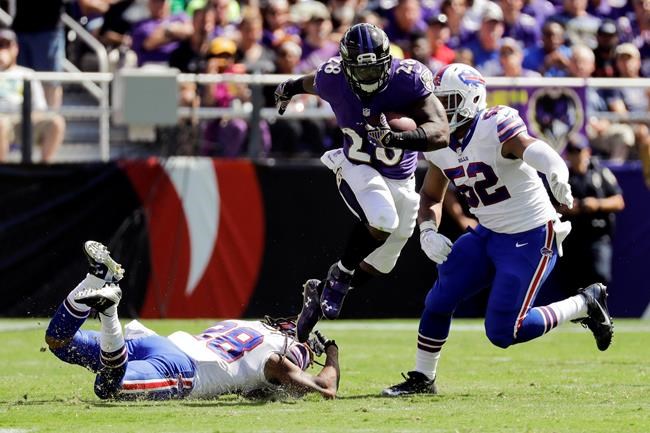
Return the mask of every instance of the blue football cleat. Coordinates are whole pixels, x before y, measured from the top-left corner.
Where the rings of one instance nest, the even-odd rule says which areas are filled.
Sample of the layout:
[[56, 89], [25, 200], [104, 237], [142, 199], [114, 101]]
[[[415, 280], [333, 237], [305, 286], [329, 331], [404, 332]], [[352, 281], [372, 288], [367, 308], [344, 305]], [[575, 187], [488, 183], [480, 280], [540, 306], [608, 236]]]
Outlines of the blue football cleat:
[[306, 342], [309, 338], [311, 332], [322, 316], [319, 301], [318, 285], [320, 285], [321, 281], [317, 279], [308, 279], [303, 286], [303, 304], [302, 309], [296, 321], [296, 333], [299, 342]]
[[353, 275], [343, 272], [339, 267], [337, 263], [334, 263], [329, 270], [320, 299], [320, 304], [323, 315], [328, 319], [332, 320], [337, 318], [340, 314], [344, 299], [350, 289], [350, 286]]

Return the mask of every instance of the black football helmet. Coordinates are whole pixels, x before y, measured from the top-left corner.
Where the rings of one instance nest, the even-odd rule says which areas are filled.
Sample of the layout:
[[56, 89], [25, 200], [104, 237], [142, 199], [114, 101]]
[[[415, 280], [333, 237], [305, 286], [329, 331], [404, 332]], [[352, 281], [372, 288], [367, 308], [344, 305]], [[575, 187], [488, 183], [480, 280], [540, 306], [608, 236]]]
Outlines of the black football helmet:
[[364, 98], [369, 97], [383, 90], [388, 83], [390, 75], [392, 57], [390, 53], [390, 42], [385, 32], [372, 24], [360, 23], [349, 28], [344, 35], [340, 43], [340, 49], [343, 71], [348, 82], [357, 96]]

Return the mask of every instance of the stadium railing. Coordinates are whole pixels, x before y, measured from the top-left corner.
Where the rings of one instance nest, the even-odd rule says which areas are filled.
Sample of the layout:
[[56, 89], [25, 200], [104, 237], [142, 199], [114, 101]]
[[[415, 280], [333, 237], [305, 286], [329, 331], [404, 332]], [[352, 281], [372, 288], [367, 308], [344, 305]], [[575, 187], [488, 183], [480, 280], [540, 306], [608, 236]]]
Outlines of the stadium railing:
[[[264, 107], [262, 92], [263, 86], [274, 86], [294, 75], [234, 74], [211, 75], [207, 74], [178, 74], [177, 78], [178, 84], [191, 82], [199, 84], [234, 83], [249, 85], [251, 92], [251, 102], [236, 107], [224, 108], [200, 107], [178, 107], [178, 118], [210, 119], [224, 116], [246, 118], [251, 126], [249, 137], [249, 156], [256, 157], [261, 142], [260, 138], [259, 119], [270, 120], [279, 117], [274, 107]], [[108, 88], [115, 78], [114, 74], [105, 72], [36, 72], [22, 76], [25, 81], [36, 80], [43, 82], [91, 83], [100, 88], [97, 107], [81, 106], [64, 106], [56, 110], [66, 118], [95, 118], [99, 120], [99, 152], [101, 160], [106, 161], [110, 159], [110, 117], [114, 108], [110, 104]], [[514, 88], [539, 87], [555, 87], [560, 88], [584, 86], [598, 88], [650, 88], [650, 78], [629, 79], [575, 78], [527, 78], [487, 77], [488, 86], [506, 86]], [[301, 118], [332, 119], [333, 113], [326, 104], [323, 108], [304, 108], [300, 110], [289, 109], [282, 118]], [[650, 113], [632, 113], [625, 115], [608, 112], [587, 113], [585, 114], [618, 121], [641, 122], [650, 122]], [[22, 143], [23, 156], [31, 156], [31, 133], [26, 129], [25, 143]], [[25, 97], [22, 113], [26, 117], [31, 111], [31, 102]], [[8, 78], [17, 78], [15, 73], [0, 72], [0, 80]], [[30, 128], [32, 123], [28, 121], [24, 128]], [[23, 162], [31, 162], [30, 159], [23, 158]]]

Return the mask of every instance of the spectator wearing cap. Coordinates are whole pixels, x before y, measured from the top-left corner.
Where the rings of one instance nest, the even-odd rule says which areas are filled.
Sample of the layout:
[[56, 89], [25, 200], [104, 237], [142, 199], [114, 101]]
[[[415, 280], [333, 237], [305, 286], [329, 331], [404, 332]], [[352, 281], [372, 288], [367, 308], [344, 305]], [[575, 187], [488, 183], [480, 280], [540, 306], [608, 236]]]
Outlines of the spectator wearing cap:
[[[12, 28], [16, 34], [19, 51], [17, 64], [37, 71], [52, 71], [59, 72], [63, 70], [63, 63], [65, 59], [65, 39], [63, 25], [61, 19], [64, 4], [63, 0], [21, 0], [16, 2], [16, 14], [12, 23]], [[51, 82], [44, 85], [45, 97], [49, 106], [54, 109], [60, 107], [62, 100], [62, 86], [58, 83]]]
[[[650, 107], [650, 88], [621, 87], [613, 90], [608, 100], [610, 110], [623, 116], [636, 115], [646, 117]], [[615, 53], [617, 76], [623, 78], [640, 78], [641, 58], [639, 49], [633, 43], [624, 43], [615, 48]], [[643, 164], [645, 179], [650, 188], [650, 132], [647, 124], [643, 122], [636, 122], [632, 121], [635, 137], [636, 149]]]
[[262, 4], [261, 9], [263, 20], [263, 36], [262, 43], [268, 47], [274, 49], [286, 41], [292, 41], [299, 44], [301, 43], [300, 32], [300, 28], [290, 21], [289, 8], [289, 4], [287, 0], [265, 0]]
[[616, 24], [613, 20], [608, 19], [602, 21], [597, 33], [597, 45], [594, 51], [596, 63], [596, 68], [593, 74], [594, 77], [603, 77], [610, 78], [615, 76], [615, 49], [619, 42]]
[[[0, 162], [5, 162], [10, 149], [10, 144], [15, 140], [20, 141], [22, 118], [20, 111], [23, 101], [23, 75], [35, 72], [31, 69], [17, 65], [17, 59], [19, 51], [16, 34], [11, 29], [1, 29], [0, 34], [0, 72], [12, 73], [12, 76], [0, 80], [0, 142]], [[63, 141], [65, 130], [65, 121], [59, 114], [44, 112], [48, 109], [41, 82], [33, 79], [31, 83], [32, 99], [32, 119], [35, 141], [41, 148], [41, 158], [44, 163], [52, 162]]]
[[398, 0], [396, 5], [389, 13], [387, 19], [387, 24], [384, 29], [390, 41], [400, 47], [405, 52], [411, 52], [410, 42], [413, 34], [426, 32], [426, 24], [423, 19], [421, 6], [419, 0]]
[[307, 74], [316, 71], [319, 65], [338, 54], [338, 44], [331, 39], [331, 34], [333, 29], [330, 12], [326, 6], [322, 3], [316, 2], [304, 2], [301, 4], [307, 6], [304, 11], [304, 17], [301, 48], [302, 52], [301, 60], [297, 68], [296, 72], [302, 74]]
[[521, 12], [524, 5], [524, 0], [500, 0], [499, 3], [502, 9], [504, 17], [504, 36], [512, 38], [519, 41], [525, 46], [535, 46], [541, 41], [541, 36], [540, 27], [532, 16]]
[[615, 177], [609, 169], [601, 165], [597, 159], [591, 157], [591, 151], [587, 139], [579, 134], [569, 138], [565, 153], [569, 169], [569, 181], [575, 202], [570, 210], [563, 205], [559, 210], [572, 225], [571, 235], [564, 241], [564, 253], [560, 268], [560, 273], [564, 281], [564, 285], [573, 293], [596, 280], [607, 285], [611, 281], [612, 249], [612, 238], [614, 233], [615, 214], [623, 210], [625, 205], [621, 190]]
[[529, 47], [524, 50], [524, 58], [523, 67], [527, 69], [538, 71], [544, 76], [551, 77], [560, 77], [568, 75], [569, 60], [571, 53], [571, 49], [564, 44], [564, 29], [562, 25], [555, 21], [547, 21], [542, 28], [542, 43], [534, 47]]
[[539, 72], [523, 68], [523, 51], [520, 43], [516, 40], [512, 38], [503, 38], [499, 50], [499, 62], [501, 69], [499, 72], [494, 74], [495, 75], [510, 77], [542, 77]]
[[170, 5], [169, 0], [148, 0], [148, 6], [151, 17], [135, 24], [133, 28], [133, 50], [137, 54], [139, 66], [149, 63], [168, 64], [172, 52], [178, 48], [181, 41], [189, 39], [194, 30], [189, 18], [183, 13], [174, 15], [170, 14]]
[[570, 44], [585, 44], [589, 46], [593, 49], [596, 45], [596, 34], [600, 24], [600, 19], [592, 15], [587, 12], [587, 0], [563, 0], [562, 9], [558, 14], [552, 16], [550, 19], [561, 23], [565, 27]]
[[432, 64], [432, 70], [436, 70], [440, 67], [449, 64], [453, 62], [456, 54], [447, 44], [450, 37], [450, 31], [448, 25], [448, 17], [444, 14], [438, 14], [431, 17], [428, 22], [427, 32], [426, 33], [430, 50], [431, 60], [428, 62]]
[[[634, 145], [634, 133], [630, 125], [618, 122], [612, 122], [604, 117], [599, 117], [597, 113], [608, 112], [609, 108], [606, 97], [610, 91], [587, 86], [586, 91], [586, 112], [588, 116], [587, 131], [594, 152], [607, 159], [622, 161], [626, 158], [630, 147]], [[590, 78], [595, 70], [595, 56], [592, 49], [585, 45], [576, 45], [571, 48], [571, 56], [569, 64], [569, 71], [571, 76], [579, 78]]]
[[238, 44], [238, 49], [236, 54], [235, 61], [244, 65], [247, 72], [268, 73], [273, 73], [275, 70], [275, 52], [262, 44], [263, 27], [262, 16], [258, 9], [250, 7], [244, 7], [242, 14], [242, 18], [239, 24], [239, 28], [240, 38]]
[[[244, 155], [247, 149], [248, 125], [245, 119], [229, 116], [212, 120], [206, 124], [203, 136], [204, 140], [201, 147], [201, 154], [210, 156], [229, 157], [236, 157]], [[238, 74], [245, 73], [244, 65], [234, 63], [237, 50], [237, 46], [235, 42], [225, 37], [217, 37], [210, 42], [207, 58], [205, 74]], [[250, 91], [245, 85], [228, 82], [213, 83], [205, 87], [202, 99], [202, 105], [211, 107], [230, 108], [240, 107], [245, 103], [250, 101]], [[271, 143], [268, 126], [265, 122], [261, 122], [260, 127], [262, 131], [262, 154], [257, 156], [263, 156], [269, 151]]]
[[447, 17], [447, 27], [448, 25], [450, 35], [447, 44], [451, 49], [456, 50], [463, 48], [466, 41], [470, 38], [473, 33], [470, 29], [469, 19], [466, 13], [469, 7], [469, 0], [443, 0], [440, 7], [441, 12]]
[[498, 69], [499, 57], [499, 46], [504, 31], [503, 14], [500, 6], [493, 2], [488, 2], [485, 6], [480, 27], [476, 36], [467, 43], [466, 45], [473, 53], [475, 67], [485, 75], [489, 75], [490, 71], [494, 71]]
[[642, 62], [641, 70], [644, 77], [650, 77], [650, 2], [646, 0], [632, 0], [634, 12], [627, 15], [631, 29], [631, 42], [638, 48], [641, 54]]

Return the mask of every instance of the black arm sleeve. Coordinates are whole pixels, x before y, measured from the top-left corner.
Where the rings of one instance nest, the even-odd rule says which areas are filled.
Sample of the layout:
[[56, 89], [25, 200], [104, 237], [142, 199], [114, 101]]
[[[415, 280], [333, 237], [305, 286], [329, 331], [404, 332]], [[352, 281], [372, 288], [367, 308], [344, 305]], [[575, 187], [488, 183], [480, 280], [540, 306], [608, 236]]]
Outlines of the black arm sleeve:
[[387, 146], [394, 148], [397, 148], [415, 151], [426, 151], [430, 150], [425, 130], [421, 127], [419, 127], [414, 130], [401, 132], [394, 132], [390, 142]]
[[307, 92], [304, 87], [302, 78], [297, 78], [299, 79], [292, 80], [286, 83], [285, 90], [287, 92], [287, 96], [293, 96], [299, 94], [307, 93]]

